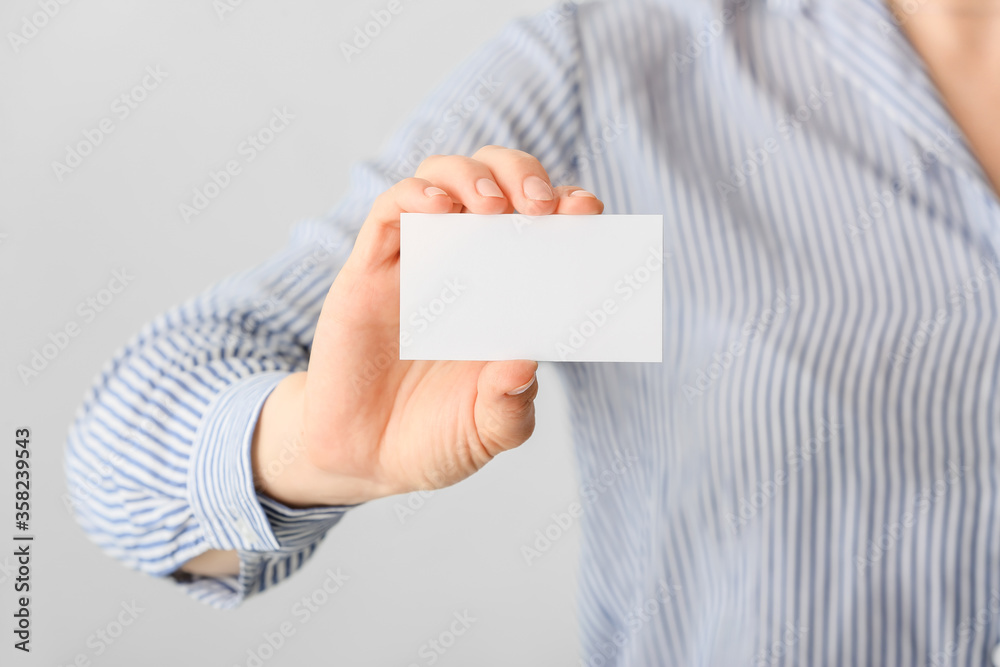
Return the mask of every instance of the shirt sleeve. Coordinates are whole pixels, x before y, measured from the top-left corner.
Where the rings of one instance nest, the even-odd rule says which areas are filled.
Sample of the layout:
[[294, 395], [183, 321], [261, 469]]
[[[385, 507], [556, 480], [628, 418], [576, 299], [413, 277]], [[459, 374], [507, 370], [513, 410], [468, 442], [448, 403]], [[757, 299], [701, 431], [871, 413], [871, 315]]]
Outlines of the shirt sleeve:
[[[256, 491], [250, 461], [250, 442], [263, 401], [283, 377], [307, 368], [314, 330], [326, 293], [353, 246], [353, 241], [376, 195], [412, 173], [423, 159], [432, 154], [470, 154], [487, 143], [525, 150], [540, 159], [556, 185], [571, 182], [581, 145], [576, 5], [565, 3], [538, 16], [513, 22], [441, 84], [397, 131], [378, 159], [354, 165], [350, 193], [328, 215], [296, 224], [287, 247], [261, 265], [227, 279], [149, 323], [108, 362], [85, 397], [70, 429], [66, 448], [67, 504], [93, 543], [128, 567], [176, 582], [196, 599], [219, 608], [230, 608], [282, 581], [300, 568], [349, 507], [290, 508]], [[210, 549], [235, 549], [241, 558], [238, 577], [203, 577], [179, 573], [180, 565]]]

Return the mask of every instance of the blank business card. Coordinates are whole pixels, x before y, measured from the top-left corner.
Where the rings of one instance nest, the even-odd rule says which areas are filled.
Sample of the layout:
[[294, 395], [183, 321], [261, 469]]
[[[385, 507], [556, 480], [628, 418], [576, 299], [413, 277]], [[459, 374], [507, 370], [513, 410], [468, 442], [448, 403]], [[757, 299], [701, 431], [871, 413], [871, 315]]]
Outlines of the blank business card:
[[661, 362], [662, 343], [663, 231], [661, 215], [552, 215], [548, 216], [404, 213], [401, 217], [400, 284], [400, 360], [483, 360], [528, 359], [543, 361]]

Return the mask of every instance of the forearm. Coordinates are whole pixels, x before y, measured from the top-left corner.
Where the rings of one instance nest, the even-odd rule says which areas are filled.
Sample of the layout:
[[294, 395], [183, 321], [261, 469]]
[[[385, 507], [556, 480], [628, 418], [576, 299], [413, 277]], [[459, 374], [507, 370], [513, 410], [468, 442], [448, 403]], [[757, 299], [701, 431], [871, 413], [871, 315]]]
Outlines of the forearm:
[[[381, 189], [413, 173], [417, 165], [407, 161], [428, 137], [440, 134], [440, 119], [472, 92], [463, 82], [485, 76], [503, 84], [434, 145], [437, 154], [469, 155], [479, 148], [486, 133], [494, 143], [520, 148], [556, 171], [556, 181], [568, 182], [583, 144], [576, 84], [577, 34], [573, 20], [553, 23], [545, 16], [519, 22], [465, 63], [449, 85], [435, 92], [396, 136], [380, 159], [357, 166], [351, 194], [323, 219], [298, 224], [289, 247], [260, 267], [223, 281], [192, 302], [158, 319], [138, 337], [101, 377], [73, 429], [67, 451], [68, 482], [76, 514], [89, 535], [112, 556], [141, 571], [160, 577], [182, 570], [201, 576], [182, 583], [196, 599], [221, 608], [232, 607], [295, 573], [350, 505], [444, 481], [412, 465], [413, 436], [396, 440], [395, 470], [379, 457], [364, 458], [364, 445], [386, 437], [366, 415], [354, 421], [367, 427], [350, 432], [318, 426], [310, 433], [316, 451], [308, 449], [302, 423], [305, 368], [317, 359], [314, 337], [323, 299], [344, 264], [357, 231]], [[494, 394], [526, 381], [495, 372], [482, 387]], [[432, 472], [458, 469], [443, 451], [426, 468]], [[321, 378], [330, 383], [341, 366], [335, 358]], [[364, 478], [391, 480], [397, 480], [388, 492]], [[352, 409], [340, 400], [310, 408]], [[459, 432], [478, 439], [480, 431], [468, 428]], [[157, 461], [156, 475], [142, 466]], [[435, 444], [442, 440], [424, 433], [422, 437]], [[525, 392], [518, 400], [526, 404], [532, 395]], [[440, 406], [431, 400], [423, 412]]]
[[[251, 460], [256, 491], [293, 508], [354, 505], [381, 496], [372, 484], [351, 477], [324, 472], [312, 465], [307, 455], [302, 433], [302, 404], [305, 387], [306, 372], [292, 373], [280, 382], [268, 396], [261, 410], [254, 430], [251, 448]], [[211, 550], [185, 563], [181, 569], [190, 574], [212, 577], [240, 574], [240, 559], [236, 550]]]

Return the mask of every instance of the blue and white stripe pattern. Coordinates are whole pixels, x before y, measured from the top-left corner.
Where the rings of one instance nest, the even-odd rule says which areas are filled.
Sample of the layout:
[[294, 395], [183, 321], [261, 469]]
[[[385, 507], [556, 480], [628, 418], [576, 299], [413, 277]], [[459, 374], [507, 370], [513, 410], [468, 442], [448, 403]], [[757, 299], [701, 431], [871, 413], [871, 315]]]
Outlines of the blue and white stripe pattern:
[[248, 422], [280, 374], [303, 369], [323, 297], [374, 197], [432, 153], [470, 154], [487, 142], [519, 148], [538, 156], [557, 183], [577, 183], [601, 195], [610, 213], [653, 213], [665, 216], [663, 364], [560, 364], [569, 392], [580, 473], [588, 492], [583, 518], [579, 605], [583, 665], [986, 665], [1000, 638], [1000, 442], [1000, 334], [1000, 202], [891, 14], [875, 0], [680, 0], [565, 4], [509, 27], [421, 105], [378, 160], [358, 166], [351, 195], [323, 220], [301, 224], [285, 253], [159, 319], [132, 341], [100, 378], [71, 433], [67, 465], [81, 521], [98, 545], [133, 567], [162, 576], [205, 548], [238, 548], [245, 568], [239, 579], [188, 581], [190, 592], [218, 606], [233, 605], [293, 572], [345, 509], [293, 511], [253, 494], [246, 461]]

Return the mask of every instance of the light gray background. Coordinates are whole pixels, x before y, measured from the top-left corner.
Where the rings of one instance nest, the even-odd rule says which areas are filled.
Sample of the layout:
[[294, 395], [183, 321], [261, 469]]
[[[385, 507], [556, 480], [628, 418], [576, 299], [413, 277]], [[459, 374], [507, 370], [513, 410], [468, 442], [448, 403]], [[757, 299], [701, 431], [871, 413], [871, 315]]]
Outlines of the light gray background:
[[[127, 570], [98, 551], [73, 522], [63, 503], [62, 451], [67, 427], [85, 390], [104, 362], [146, 321], [225, 275], [257, 263], [283, 244], [291, 223], [326, 212], [346, 190], [349, 165], [372, 155], [416, 103], [466, 56], [514, 17], [541, 12], [550, 4], [539, 0], [474, 3], [451, 0], [402, 0], [403, 11], [349, 64], [337, 47], [387, 2], [245, 1], [221, 21], [211, 1], [168, 3], [97, 0], [67, 3], [16, 55], [6, 36], [39, 9], [38, 1], [16, 0], [0, 8], [0, 82], [0, 283], [3, 305], [0, 435], [3, 474], [0, 518], [0, 608], [4, 613], [2, 664], [66, 665], [82, 654], [94, 665], [247, 665], [247, 651], [288, 620], [297, 631], [264, 665], [425, 665], [419, 647], [449, 627], [452, 613], [467, 610], [478, 620], [436, 665], [577, 665], [574, 585], [578, 539], [575, 526], [532, 566], [525, 563], [519, 549], [578, 497], [564, 397], [551, 367], [541, 368], [536, 435], [518, 451], [501, 457], [472, 479], [436, 494], [404, 525], [396, 516], [397, 496], [351, 511], [303, 572], [233, 613], [202, 607], [168, 584]], [[33, 429], [33, 652], [28, 657], [11, 647], [13, 497], [13, 433], [21, 425]], [[177, 209], [248, 133], [264, 125], [274, 106], [287, 106], [296, 119], [190, 226], [181, 221]], [[137, 84], [146, 66], [158, 64], [168, 77], [61, 183], [50, 165], [110, 111], [111, 101]], [[69, 321], [79, 322], [82, 332], [26, 387], [15, 370]], [[351, 578], [307, 624], [290, 615], [291, 605], [323, 583], [326, 567], [339, 568]], [[98, 292], [122, 266], [136, 279], [89, 324], [77, 313], [77, 304]], [[100, 657], [87, 638], [116, 619], [122, 603], [135, 600], [145, 611]]]

